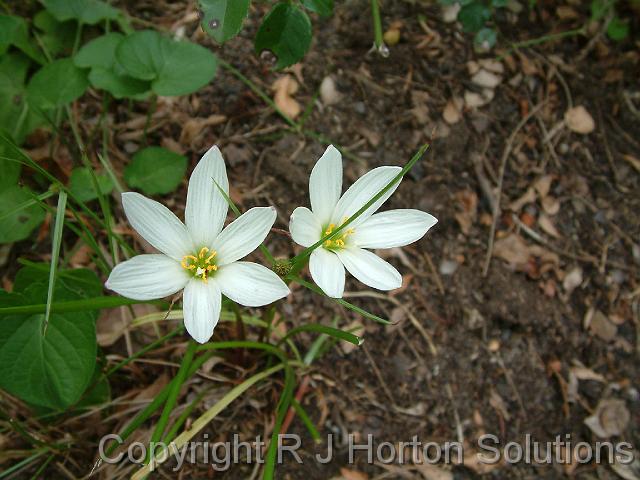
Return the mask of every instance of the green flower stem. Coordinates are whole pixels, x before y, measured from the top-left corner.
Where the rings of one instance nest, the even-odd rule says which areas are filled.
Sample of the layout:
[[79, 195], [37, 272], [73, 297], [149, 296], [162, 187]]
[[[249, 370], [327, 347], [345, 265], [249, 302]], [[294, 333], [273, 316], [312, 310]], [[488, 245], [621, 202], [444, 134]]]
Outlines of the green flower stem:
[[406, 174], [420, 159], [429, 147], [429, 144], [424, 144], [412, 158], [392, 180], [352, 216], [345, 222], [328, 234], [323, 236], [321, 239], [311, 246], [305, 249], [291, 260], [294, 272], [298, 267], [298, 271], [302, 268], [297, 266], [298, 263], [306, 260], [316, 248], [320, 247], [324, 242], [338, 237], [340, 233], [352, 223], [397, 183], [403, 178]]
[[[388, 320], [377, 316], [343, 299], [334, 299], [337, 303], [352, 311], [356, 312], [364, 317], [382, 324], [388, 325], [392, 323]], [[308, 289], [320, 295], [326, 296], [322, 290], [317, 286], [311, 283], [306, 281], [299, 277], [295, 277], [291, 279], [291, 280], [296, 282]]]
[[379, 7], [378, 0], [371, 0], [372, 17], [374, 29], [374, 42], [376, 49], [380, 49], [384, 44], [380, 11]]

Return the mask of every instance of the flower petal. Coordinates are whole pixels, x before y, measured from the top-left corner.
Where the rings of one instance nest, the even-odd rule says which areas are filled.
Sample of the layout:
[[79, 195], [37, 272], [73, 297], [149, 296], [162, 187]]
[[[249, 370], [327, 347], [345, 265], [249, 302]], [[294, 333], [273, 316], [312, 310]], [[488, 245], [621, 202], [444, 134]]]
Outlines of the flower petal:
[[322, 226], [317, 216], [312, 211], [305, 207], [297, 207], [293, 212], [290, 218], [289, 229], [293, 239], [296, 243], [304, 247], [309, 247], [322, 238]]
[[342, 298], [344, 290], [345, 278], [345, 268], [336, 254], [321, 247], [313, 251], [310, 257], [309, 267], [311, 275], [316, 284], [320, 287], [327, 296], [334, 298]]
[[148, 242], [154, 247], [175, 260], [181, 261], [182, 257], [193, 250], [193, 243], [185, 226], [167, 207], [136, 192], [124, 192], [122, 196], [123, 208], [128, 219], [133, 228]]
[[329, 223], [331, 219], [331, 215], [340, 197], [342, 186], [342, 177], [343, 171], [341, 153], [332, 145], [330, 145], [315, 165], [311, 173], [309, 183], [309, 189], [311, 205], [312, 210], [319, 220], [322, 225]]
[[[352, 216], [370, 200], [392, 180], [401, 171], [401, 167], [387, 166], [383, 166], [374, 169], [368, 172], [357, 180], [344, 194], [338, 202], [332, 216], [333, 223], [339, 225], [344, 219]], [[377, 210], [393, 193], [401, 182], [397, 182], [380, 198], [350, 225], [355, 226], [361, 224]]]
[[225, 228], [216, 239], [213, 243], [213, 247], [217, 252], [216, 262], [219, 266], [232, 263], [246, 256], [258, 247], [265, 238], [276, 220], [276, 211], [274, 207], [254, 207], [243, 214]]
[[213, 278], [218, 284], [223, 294], [232, 300], [244, 306], [253, 307], [266, 305], [287, 296], [290, 292], [288, 287], [276, 273], [264, 266], [249, 262], [234, 262], [220, 268]]
[[177, 261], [163, 254], [147, 254], [136, 256], [129, 260], [116, 265], [110, 274], [105, 287], [125, 297], [140, 300], [148, 300], [162, 298], [175, 293], [184, 288], [190, 277]]
[[192, 278], [186, 286], [184, 291], [183, 302], [184, 324], [189, 334], [199, 343], [205, 343], [211, 338], [213, 331], [219, 320], [221, 308], [221, 293], [218, 284], [212, 281], [205, 282], [199, 279]]
[[185, 215], [185, 222], [197, 248], [210, 245], [222, 229], [227, 215], [228, 204], [215, 182], [228, 194], [229, 190], [229, 185], [224, 161], [220, 151], [217, 146], [212, 146], [204, 155], [196, 166], [190, 178], [187, 196]]
[[400, 274], [393, 266], [370, 251], [358, 248], [348, 248], [336, 251], [339, 258], [349, 272], [357, 279], [361, 282], [373, 288], [381, 290], [392, 290], [400, 287], [402, 283], [402, 278]]
[[351, 240], [360, 248], [389, 248], [405, 246], [418, 240], [424, 236], [428, 230], [437, 223], [437, 219], [428, 213], [413, 209], [399, 209], [374, 214], [363, 222], [355, 231]]

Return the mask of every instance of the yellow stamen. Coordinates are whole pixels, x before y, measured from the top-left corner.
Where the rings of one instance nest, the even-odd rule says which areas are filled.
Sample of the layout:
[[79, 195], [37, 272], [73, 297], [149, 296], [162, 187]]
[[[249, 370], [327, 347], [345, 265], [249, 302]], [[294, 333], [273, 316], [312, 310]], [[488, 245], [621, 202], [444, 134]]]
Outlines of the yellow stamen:
[[183, 268], [191, 272], [193, 276], [202, 279], [206, 284], [208, 280], [208, 273], [217, 271], [218, 266], [211, 262], [216, 255], [217, 252], [206, 247], [202, 247], [199, 251], [197, 255], [185, 255], [182, 259], [180, 263]]
[[[356, 231], [352, 228], [348, 228], [350, 229], [343, 230], [339, 236], [329, 240], [327, 240], [323, 243], [324, 248], [332, 250], [341, 249], [346, 246], [346, 240], [348, 236], [354, 234]], [[336, 225], [332, 223], [324, 230], [324, 235], [329, 235], [336, 229]], [[341, 225], [345, 223], [348, 219], [348, 217], [345, 217], [340, 224]]]

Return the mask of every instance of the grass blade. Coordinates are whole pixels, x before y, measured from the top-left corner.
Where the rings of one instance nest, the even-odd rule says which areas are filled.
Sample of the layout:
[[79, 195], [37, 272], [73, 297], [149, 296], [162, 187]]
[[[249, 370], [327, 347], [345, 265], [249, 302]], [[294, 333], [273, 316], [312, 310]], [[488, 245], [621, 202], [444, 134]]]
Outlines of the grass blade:
[[66, 210], [67, 195], [63, 190], [59, 194], [53, 233], [52, 250], [52, 255], [50, 267], [47, 298], [43, 330], [45, 336], [51, 313], [51, 307], [53, 300], [57, 269], [61, 245], [65, 214]]

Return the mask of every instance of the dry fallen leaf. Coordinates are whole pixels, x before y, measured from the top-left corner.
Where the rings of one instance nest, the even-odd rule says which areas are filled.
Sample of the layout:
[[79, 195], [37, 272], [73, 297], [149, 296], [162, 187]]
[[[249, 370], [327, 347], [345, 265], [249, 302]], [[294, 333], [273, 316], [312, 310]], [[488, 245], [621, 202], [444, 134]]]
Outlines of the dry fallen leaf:
[[584, 134], [590, 134], [595, 128], [595, 123], [592, 117], [586, 109], [582, 106], [577, 106], [566, 111], [564, 117], [566, 123], [569, 129], [577, 133]]
[[606, 315], [599, 310], [595, 310], [590, 320], [589, 328], [592, 334], [608, 342], [614, 340], [617, 333], [617, 326], [608, 319]]
[[453, 474], [449, 471], [443, 469], [437, 466], [426, 463], [416, 464], [415, 467], [425, 480], [453, 480]]
[[561, 238], [561, 235], [550, 218], [545, 214], [541, 213], [538, 218], [538, 223], [542, 230], [546, 233], [556, 238]]
[[290, 75], [283, 75], [273, 83], [272, 87], [275, 92], [274, 101], [277, 107], [288, 116], [293, 119], [297, 117], [301, 112], [301, 106], [292, 96], [298, 91], [298, 84], [294, 77]]
[[453, 100], [449, 100], [446, 105], [443, 112], [443, 118], [448, 124], [452, 125], [460, 121], [462, 116], [460, 111]]
[[583, 272], [580, 266], [575, 267], [565, 275], [562, 285], [564, 290], [569, 295], [579, 286], [583, 283]]
[[471, 108], [475, 108], [483, 106], [489, 103], [493, 100], [495, 94], [493, 89], [483, 88], [481, 93], [474, 92], [467, 90], [464, 94], [464, 100], [467, 107]]
[[602, 399], [599, 403], [594, 414], [584, 420], [584, 422], [598, 437], [607, 438], [614, 436], [621, 435], [627, 427], [630, 420], [630, 414], [624, 401], [617, 399]]
[[366, 473], [354, 470], [351, 470], [344, 467], [340, 468], [340, 473], [343, 480], [368, 480], [369, 476]]
[[322, 81], [320, 87], [320, 97], [324, 105], [332, 105], [336, 104], [340, 102], [342, 96], [338, 91], [336, 87], [335, 80], [330, 76], [326, 76]]
[[522, 237], [516, 234], [511, 234], [503, 238], [496, 240], [493, 249], [493, 255], [504, 260], [511, 265], [517, 267], [522, 267], [528, 263], [530, 255], [530, 248]]
[[471, 79], [473, 83], [482, 87], [494, 89], [496, 87], [501, 83], [502, 79], [499, 75], [496, 74], [484, 69], [481, 69], [473, 75]]

